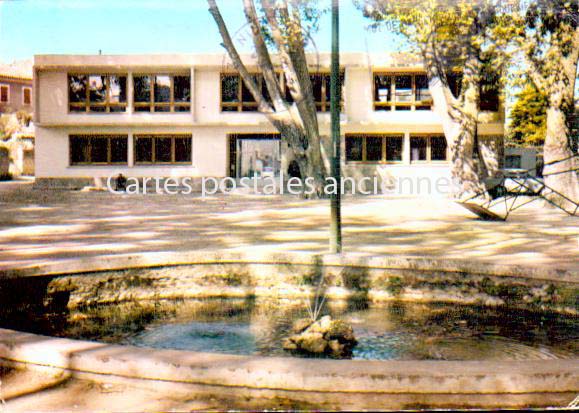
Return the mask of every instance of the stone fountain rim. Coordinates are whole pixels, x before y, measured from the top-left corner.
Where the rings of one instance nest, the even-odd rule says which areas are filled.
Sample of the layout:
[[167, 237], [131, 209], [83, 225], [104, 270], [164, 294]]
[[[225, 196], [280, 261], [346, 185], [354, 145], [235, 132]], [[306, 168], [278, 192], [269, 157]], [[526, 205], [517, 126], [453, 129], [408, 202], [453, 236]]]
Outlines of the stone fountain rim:
[[419, 272], [439, 272], [528, 279], [579, 284], [579, 270], [541, 266], [528, 266], [505, 264], [498, 264], [469, 260], [449, 259], [442, 257], [432, 257], [388, 256], [359, 253], [327, 254], [318, 254], [310, 252], [279, 252], [200, 250], [196, 251], [181, 251], [137, 253], [104, 255], [58, 260], [15, 268], [0, 269], [0, 279], [40, 276], [51, 276], [123, 270], [195, 265], [218, 264], [292, 265], [407, 270]]
[[579, 359], [568, 359], [537, 361], [407, 361], [305, 359], [286, 357], [247, 356], [172, 350], [163, 350], [50, 337], [0, 328], [0, 359], [30, 368], [49, 368], [89, 377], [132, 379], [150, 381], [255, 389], [307, 392], [385, 394], [515, 394], [577, 392], [579, 380]]

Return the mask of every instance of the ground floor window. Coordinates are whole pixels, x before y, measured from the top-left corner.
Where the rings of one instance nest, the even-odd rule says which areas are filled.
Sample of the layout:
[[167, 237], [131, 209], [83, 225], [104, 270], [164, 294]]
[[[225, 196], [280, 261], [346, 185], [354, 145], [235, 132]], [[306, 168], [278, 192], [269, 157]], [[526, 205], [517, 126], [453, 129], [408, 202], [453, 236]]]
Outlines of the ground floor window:
[[448, 158], [448, 153], [446, 140], [444, 136], [433, 135], [431, 136], [410, 136], [410, 158], [411, 162], [427, 162], [446, 161]]
[[192, 161], [192, 135], [136, 135], [134, 138], [134, 158], [135, 164], [190, 164]]
[[70, 135], [69, 139], [70, 155], [70, 165], [103, 164], [127, 164], [128, 135]]
[[402, 151], [404, 138], [403, 135], [385, 135], [369, 134], [367, 135], [346, 135], [345, 139], [346, 149], [346, 161], [351, 162], [370, 162], [374, 163], [387, 162], [402, 162]]

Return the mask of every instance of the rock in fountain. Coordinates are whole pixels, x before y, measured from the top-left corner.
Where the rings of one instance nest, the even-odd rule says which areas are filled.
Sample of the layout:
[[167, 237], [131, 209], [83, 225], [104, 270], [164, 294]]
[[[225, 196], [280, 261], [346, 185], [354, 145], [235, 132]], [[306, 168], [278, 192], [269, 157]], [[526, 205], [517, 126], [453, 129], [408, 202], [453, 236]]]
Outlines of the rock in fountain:
[[300, 319], [295, 322], [293, 328], [293, 335], [283, 341], [283, 348], [288, 351], [317, 355], [325, 354], [337, 358], [350, 358], [353, 350], [357, 343], [351, 326], [341, 320], [334, 320], [329, 316], [325, 316], [316, 321], [309, 319]]

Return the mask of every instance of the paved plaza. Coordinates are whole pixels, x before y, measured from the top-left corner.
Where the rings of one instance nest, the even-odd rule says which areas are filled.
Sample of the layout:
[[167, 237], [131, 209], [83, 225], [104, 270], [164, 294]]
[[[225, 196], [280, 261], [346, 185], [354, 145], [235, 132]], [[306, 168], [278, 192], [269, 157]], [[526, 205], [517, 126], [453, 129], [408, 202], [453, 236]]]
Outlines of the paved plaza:
[[[295, 196], [223, 195], [202, 198], [198, 195], [117, 195], [106, 192], [46, 191], [34, 190], [30, 181], [0, 182], [0, 268], [17, 267], [76, 257], [141, 252], [213, 249], [249, 249], [254, 250], [327, 252], [329, 200], [303, 200]], [[343, 204], [343, 227], [344, 251], [381, 255], [424, 256], [482, 261], [495, 263], [579, 269], [579, 217], [569, 217], [560, 211], [547, 208], [537, 201], [514, 212], [507, 222], [487, 222], [481, 220], [450, 200], [439, 198], [390, 198], [374, 197], [345, 197]]]

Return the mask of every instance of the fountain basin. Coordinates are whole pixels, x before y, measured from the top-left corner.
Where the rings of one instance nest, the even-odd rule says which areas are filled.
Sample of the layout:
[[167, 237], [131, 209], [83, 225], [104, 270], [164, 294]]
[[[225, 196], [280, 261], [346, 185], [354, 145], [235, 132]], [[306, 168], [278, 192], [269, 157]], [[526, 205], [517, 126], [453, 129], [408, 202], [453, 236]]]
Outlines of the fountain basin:
[[[578, 276], [573, 271], [477, 264], [446, 260], [374, 257], [361, 255], [319, 256], [308, 254], [251, 254], [216, 252], [125, 255], [84, 259], [0, 272], [0, 297], [15, 311], [39, 306], [52, 309], [64, 307], [71, 309], [85, 306], [139, 300], [212, 297], [281, 297], [291, 299], [312, 294], [317, 280], [322, 274], [329, 280], [326, 292], [330, 298], [343, 300], [444, 302], [493, 306], [565, 314], [575, 317]], [[145, 383], [170, 382], [180, 386], [192, 386], [195, 392], [227, 393], [241, 397], [258, 397], [268, 401], [279, 398], [326, 408], [346, 408], [493, 407], [522, 407], [563, 406], [573, 399], [579, 388], [579, 359], [537, 361], [404, 361], [328, 360], [250, 356], [141, 348], [50, 337], [3, 329], [0, 333], [0, 356], [5, 363], [62, 370], [77, 375], [94, 379], [136, 380]], [[27, 292], [14, 297], [14, 287]]]

